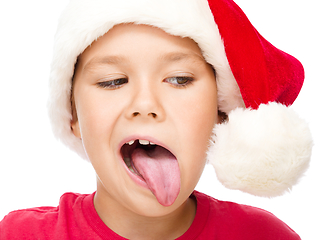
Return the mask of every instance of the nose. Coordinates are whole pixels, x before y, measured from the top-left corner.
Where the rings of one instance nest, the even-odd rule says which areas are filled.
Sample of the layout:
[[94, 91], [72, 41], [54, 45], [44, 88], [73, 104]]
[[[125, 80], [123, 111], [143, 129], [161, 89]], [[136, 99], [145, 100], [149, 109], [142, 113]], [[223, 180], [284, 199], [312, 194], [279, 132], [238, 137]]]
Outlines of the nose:
[[162, 105], [160, 94], [154, 86], [150, 85], [143, 85], [133, 90], [132, 95], [130, 99], [130, 103], [126, 111], [126, 117], [129, 119], [133, 119], [135, 118], [142, 119], [140, 118], [149, 120], [150, 119], [158, 121], [163, 121], [165, 118], [165, 113], [164, 109]]

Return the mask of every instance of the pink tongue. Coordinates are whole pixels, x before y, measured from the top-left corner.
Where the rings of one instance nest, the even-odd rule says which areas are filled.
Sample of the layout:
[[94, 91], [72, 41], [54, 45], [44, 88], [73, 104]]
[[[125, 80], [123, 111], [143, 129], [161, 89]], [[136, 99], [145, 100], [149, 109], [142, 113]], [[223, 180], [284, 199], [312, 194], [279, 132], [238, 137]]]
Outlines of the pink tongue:
[[156, 146], [154, 150], [147, 151], [141, 148], [138, 148], [134, 150], [131, 157], [134, 165], [137, 170], [142, 176], [146, 182], [149, 188], [156, 197], [159, 203], [164, 206], [169, 206], [173, 204], [177, 197], [179, 193], [180, 189], [180, 173], [178, 163], [174, 155], [163, 147]]

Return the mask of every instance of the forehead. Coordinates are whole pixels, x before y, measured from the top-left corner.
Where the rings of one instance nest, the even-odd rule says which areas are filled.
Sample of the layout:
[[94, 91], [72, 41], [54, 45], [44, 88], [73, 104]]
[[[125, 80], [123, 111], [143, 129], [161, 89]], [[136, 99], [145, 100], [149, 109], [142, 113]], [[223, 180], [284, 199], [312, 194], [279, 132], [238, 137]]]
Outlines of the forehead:
[[[148, 56], [152, 56], [164, 62], [193, 61], [202, 64], [206, 62], [197, 44], [191, 39], [171, 35], [158, 28], [146, 25], [126, 24], [121, 24], [115, 26], [104, 35], [95, 41], [80, 55], [79, 59], [82, 63], [84, 69], [87, 69], [104, 64], [117, 64], [129, 61], [134, 54], [136, 58], [140, 58], [146, 55]], [[138, 54], [140, 50], [142, 54]]]

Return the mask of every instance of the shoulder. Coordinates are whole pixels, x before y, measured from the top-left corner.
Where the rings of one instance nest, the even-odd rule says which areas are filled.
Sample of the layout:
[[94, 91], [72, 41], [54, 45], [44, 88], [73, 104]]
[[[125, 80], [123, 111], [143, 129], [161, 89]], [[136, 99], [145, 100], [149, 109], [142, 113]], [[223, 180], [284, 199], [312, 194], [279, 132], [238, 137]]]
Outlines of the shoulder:
[[268, 240], [271, 239], [275, 240], [276, 239], [299, 240], [300, 238], [290, 227], [271, 213], [265, 210], [258, 208], [226, 201], [220, 201], [204, 194], [200, 193], [196, 193], [197, 199], [206, 199], [209, 204], [209, 220], [211, 227], [217, 227], [229, 239], [264, 239]]
[[43, 233], [47, 235], [51, 235], [51, 231], [55, 231], [58, 223], [64, 221], [74, 205], [75, 205], [79, 198], [84, 196], [80, 194], [70, 193], [65, 193], [60, 199], [59, 206], [55, 207], [38, 207], [32, 208], [13, 211], [4, 217], [0, 224], [1, 239], [24, 239], [24, 237], [33, 238], [33, 237], [37, 238], [36, 234], [37, 235]]

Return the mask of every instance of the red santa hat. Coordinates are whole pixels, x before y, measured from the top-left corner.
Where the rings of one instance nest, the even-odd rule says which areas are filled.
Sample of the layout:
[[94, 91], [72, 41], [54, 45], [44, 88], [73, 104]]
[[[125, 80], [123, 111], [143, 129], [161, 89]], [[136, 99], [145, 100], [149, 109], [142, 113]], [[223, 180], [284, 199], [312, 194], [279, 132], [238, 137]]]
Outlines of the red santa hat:
[[256, 195], [270, 197], [280, 195], [296, 184], [309, 165], [312, 146], [311, 134], [305, 121], [299, 118], [289, 106], [294, 102], [302, 86], [304, 78], [303, 68], [298, 60], [276, 48], [263, 38], [252, 25], [239, 7], [231, 0], [79, 0], [71, 0], [61, 16], [56, 34], [50, 80], [49, 114], [55, 136], [85, 159], [87, 159], [81, 140], [74, 136], [69, 126], [72, 118], [70, 98], [72, 78], [77, 57], [95, 40], [106, 33], [115, 25], [123, 23], [145, 24], [160, 28], [172, 35], [191, 38], [198, 44], [206, 61], [215, 68], [218, 91], [219, 110], [228, 114], [228, 120], [215, 126], [210, 148], [207, 154], [209, 162], [214, 166], [218, 179], [228, 188], [241, 190]]

